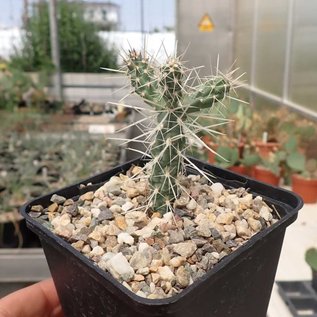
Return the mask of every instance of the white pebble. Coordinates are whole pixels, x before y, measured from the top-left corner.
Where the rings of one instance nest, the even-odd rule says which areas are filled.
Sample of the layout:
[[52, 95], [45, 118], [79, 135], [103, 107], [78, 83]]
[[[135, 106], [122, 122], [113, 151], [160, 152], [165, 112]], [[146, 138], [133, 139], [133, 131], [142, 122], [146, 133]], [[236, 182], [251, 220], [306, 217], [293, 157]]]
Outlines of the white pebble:
[[214, 183], [211, 185], [211, 189], [216, 196], [220, 196], [221, 195], [223, 190], [224, 190], [224, 186], [221, 183], [217, 182], [219, 183]]
[[171, 269], [168, 266], [158, 267], [158, 273], [160, 276], [161, 280], [166, 281], [174, 281], [176, 277], [175, 276]]
[[102, 247], [98, 246], [94, 247], [90, 253], [91, 256], [101, 256], [105, 253]]
[[115, 204], [109, 207], [109, 208], [111, 212], [116, 213], [121, 213], [122, 209], [121, 206]]
[[133, 207], [134, 209], [134, 204], [132, 202], [128, 201], [124, 204], [123, 203], [122, 209], [125, 213], [126, 212], [132, 209]]
[[191, 201], [186, 205], [186, 209], [187, 208], [190, 210], [195, 210], [197, 206], [197, 204], [195, 200], [193, 199], [189, 200]]
[[269, 208], [265, 206], [264, 206], [260, 209], [260, 213], [259, 213], [262, 218], [266, 221], [271, 221], [273, 217], [270, 211], [269, 212]]
[[138, 246], [138, 250], [139, 252], [143, 252], [145, 249], [149, 248], [149, 245], [148, 244], [144, 242], [140, 242]]
[[100, 213], [100, 209], [98, 208], [93, 208], [91, 209], [91, 213], [95, 218], [99, 218], [98, 217]]
[[118, 274], [122, 280], [126, 281], [127, 282], [133, 279], [134, 275], [134, 271], [133, 269], [130, 265], [128, 261], [122, 253], [120, 253], [122, 252], [118, 253], [110, 259], [107, 263], [108, 266], [111, 273], [114, 273], [114, 275]]
[[166, 221], [169, 221], [173, 219], [173, 213], [172, 212], [168, 212], [164, 214], [163, 217]]
[[125, 232], [122, 232], [118, 234], [118, 236], [117, 240], [119, 244], [126, 243], [126, 244], [133, 245], [134, 243], [134, 238], [129, 234]]

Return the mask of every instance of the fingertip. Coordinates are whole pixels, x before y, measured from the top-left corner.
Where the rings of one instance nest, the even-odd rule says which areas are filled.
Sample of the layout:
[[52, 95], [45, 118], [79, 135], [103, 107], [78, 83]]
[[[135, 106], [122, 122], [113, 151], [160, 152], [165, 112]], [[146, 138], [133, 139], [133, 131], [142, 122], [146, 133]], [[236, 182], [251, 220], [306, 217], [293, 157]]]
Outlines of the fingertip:
[[40, 287], [42, 292], [44, 295], [46, 300], [49, 307], [54, 308], [59, 306], [59, 298], [56, 289], [55, 285], [52, 278], [49, 279], [45, 280], [44, 280], [39, 283], [39, 287]]
[[50, 317], [62, 317], [64, 316], [62, 311], [62, 307], [60, 305], [54, 309], [51, 314]]

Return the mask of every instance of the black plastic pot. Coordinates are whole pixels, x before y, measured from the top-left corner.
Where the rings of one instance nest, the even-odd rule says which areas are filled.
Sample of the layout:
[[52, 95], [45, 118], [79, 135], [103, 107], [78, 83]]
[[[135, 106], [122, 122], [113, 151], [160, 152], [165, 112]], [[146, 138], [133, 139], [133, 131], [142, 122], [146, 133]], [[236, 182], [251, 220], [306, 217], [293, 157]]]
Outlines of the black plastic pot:
[[[173, 317], [179, 316], [186, 317], [265, 317], [286, 227], [296, 219], [298, 211], [302, 206], [302, 201], [297, 195], [285, 190], [265, 184], [193, 159], [192, 161], [203, 170], [211, 172], [227, 187], [241, 187], [250, 188], [250, 192], [261, 195], [269, 205], [274, 205], [281, 218], [278, 222], [254, 236], [248, 242], [233, 253], [225, 258], [211, 270], [198, 280], [179, 294], [168, 299], [153, 300], [141, 298], [128, 290], [118, 282], [109, 274], [101, 270], [79, 252], [74, 249], [66, 242], [33, 219], [28, 214], [32, 205], [40, 204], [47, 207], [52, 193], [39, 198], [32, 201], [21, 208], [22, 214], [26, 218], [29, 228], [39, 235], [60, 299], [66, 317], [144, 317], [148, 316]], [[104, 182], [114, 175], [126, 170], [133, 164], [144, 164], [144, 160], [138, 159], [81, 182], [83, 184], [96, 184]], [[79, 183], [55, 192], [69, 199], [82, 194], [79, 188]]]

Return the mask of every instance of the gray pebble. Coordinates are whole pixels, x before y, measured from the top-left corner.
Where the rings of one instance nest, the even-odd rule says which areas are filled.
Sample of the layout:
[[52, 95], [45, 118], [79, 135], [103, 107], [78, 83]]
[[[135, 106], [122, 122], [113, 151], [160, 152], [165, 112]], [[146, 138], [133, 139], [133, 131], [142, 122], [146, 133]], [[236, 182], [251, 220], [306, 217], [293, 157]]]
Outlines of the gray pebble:
[[209, 243], [206, 243], [206, 244], [202, 246], [201, 250], [203, 254], [208, 253], [210, 253], [216, 251], [215, 247]]
[[100, 207], [100, 212], [98, 216], [98, 220], [101, 222], [105, 220], [113, 220], [114, 218], [114, 216], [111, 210], [103, 206]]
[[203, 246], [208, 244], [208, 241], [204, 239], [198, 238], [193, 238], [192, 240], [197, 246], [198, 247], [203, 247]]
[[196, 237], [197, 237], [197, 230], [192, 226], [188, 226], [184, 228], [184, 235], [185, 239], [190, 239]]
[[184, 257], [190, 257], [196, 251], [197, 247], [195, 243], [193, 241], [189, 240], [190, 241], [183, 242], [173, 245], [173, 251], [180, 255]]
[[78, 214], [78, 205], [75, 203], [71, 205], [69, 205], [66, 207], [65, 208], [67, 213], [74, 217], [76, 217]]
[[214, 239], [218, 239], [221, 238], [221, 235], [217, 229], [213, 228], [211, 228], [211, 234]]
[[188, 286], [190, 282], [190, 278], [191, 278], [189, 271], [187, 270], [182, 266], [180, 266], [176, 271], [176, 280], [178, 284], [179, 284], [181, 288], [184, 288]]
[[36, 218], [40, 217], [42, 213], [40, 212], [30, 211], [29, 214], [30, 217], [35, 218]]
[[64, 203], [66, 200], [66, 198], [62, 196], [55, 194], [53, 194], [50, 200], [50, 201], [59, 205]]
[[168, 240], [170, 244], [172, 244], [182, 242], [184, 241], [184, 234], [183, 230], [170, 230], [168, 231], [169, 235], [169, 239]]

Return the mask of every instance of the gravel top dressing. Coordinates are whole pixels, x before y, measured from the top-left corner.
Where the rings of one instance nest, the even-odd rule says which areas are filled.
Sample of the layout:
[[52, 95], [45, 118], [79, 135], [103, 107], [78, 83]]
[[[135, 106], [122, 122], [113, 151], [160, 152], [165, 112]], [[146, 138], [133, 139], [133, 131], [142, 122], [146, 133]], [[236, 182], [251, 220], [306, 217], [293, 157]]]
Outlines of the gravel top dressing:
[[148, 177], [144, 173], [141, 167], [133, 166], [126, 173], [114, 176], [97, 190], [87, 192], [74, 201], [55, 194], [51, 197], [51, 203], [46, 209], [37, 204], [31, 208], [30, 216], [42, 223], [57, 235], [62, 237], [102, 269], [108, 272], [124, 286], [139, 296], [151, 299], [167, 298], [181, 292], [185, 288], [201, 277], [226, 256], [248, 241], [252, 236], [276, 222], [278, 217], [275, 211], [265, 203], [261, 196], [255, 197], [244, 188], [227, 189], [220, 183], [209, 184], [207, 179], [198, 175], [181, 176], [178, 181], [182, 191], [173, 204], [173, 211], [163, 214], [153, 211], [150, 205], [151, 195]]

